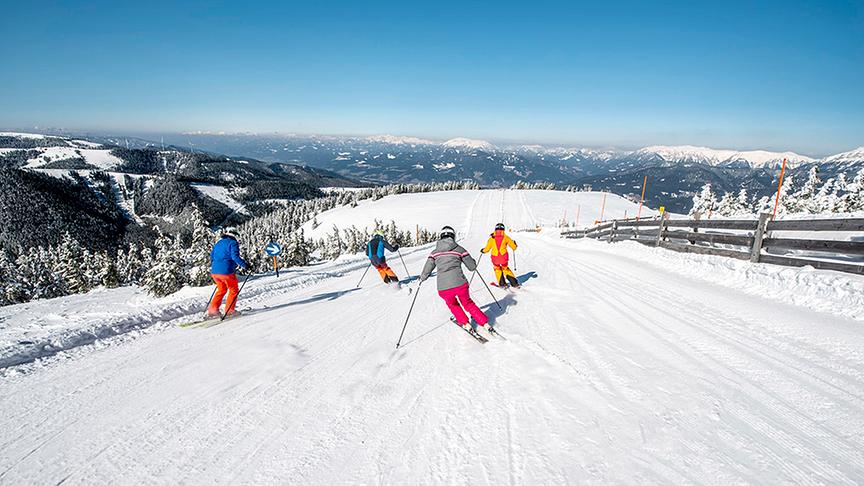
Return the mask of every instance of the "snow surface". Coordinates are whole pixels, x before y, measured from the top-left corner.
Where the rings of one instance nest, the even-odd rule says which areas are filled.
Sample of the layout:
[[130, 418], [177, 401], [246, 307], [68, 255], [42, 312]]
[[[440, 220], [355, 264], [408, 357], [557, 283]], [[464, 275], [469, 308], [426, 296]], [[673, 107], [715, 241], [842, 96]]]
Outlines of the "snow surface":
[[28, 160], [26, 168], [39, 168], [51, 162], [65, 159], [82, 157], [89, 164], [94, 166], [102, 170], [110, 170], [122, 164], [122, 160], [114, 155], [108, 150], [91, 149], [70, 147], [46, 147], [42, 148], [30, 149], [41, 152], [39, 155]]
[[0, 132], [0, 136], [13, 137], [21, 138], [38, 139], [43, 139], [47, 136], [40, 134], [28, 133], [10, 132]]
[[[453, 325], [431, 282], [421, 286], [400, 350], [393, 349], [413, 296], [384, 286], [370, 272], [359, 289], [355, 287], [367, 264], [360, 256], [249, 281], [240, 302], [247, 315], [212, 327], [182, 329], [169, 324], [192, 320], [192, 309], [202, 309], [211, 288], [191, 289], [159, 301], [124, 288], [0, 309], [0, 337], [11, 343], [21, 327], [36, 331], [46, 322], [72, 329], [76, 320], [109, 323], [114, 310], [145, 325], [169, 309], [175, 312], [132, 339], [125, 334], [4, 371], [0, 381], [0, 482], [6, 484], [179, 484], [599, 484], [859, 483], [864, 481], [864, 345], [861, 277], [806, 269], [787, 269], [656, 250], [625, 243], [613, 245], [589, 240], [561, 240], [552, 229], [536, 233], [512, 233], [520, 246], [512, 265], [526, 283], [521, 291], [493, 290], [504, 309], [498, 309], [481, 281], [492, 277], [487, 256], [472, 287], [473, 296], [507, 338], [480, 346]], [[384, 212], [400, 215], [413, 203], [419, 217], [460, 223], [464, 246], [475, 253], [501, 215], [514, 227], [531, 227], [543, 211], [545, 220], [557, 219], [548, 197], [533, 197], [533, 191], [461, 191], [461, 205], [446, 205], [424, 194], [396, 196], [362, 205], [352, 216], [368, 220]], [[430, 249], [403, 250], [408, 269], [416, 275]], [[790, 295], [811, 293], [812, 299], [790, 299]], [[394, 268], [404, 277], [401, 262], [391, 258]]]
[[209, 197], [227, 206], [235, 212], [246, 212], [244, 205], [231, 196], [229, 189], [227, 187], [200, 183], [193, 183], [191, 186], [204, 195]]
[[[502, 201], [496, 211], [496, 220], [483, 231], [491, 232], [496, 222], [504, 222], [507, 226], [517, 230], [532, 229], [538, 226], [555, 226], [564, 216], [573, 224], [578, 210], [580, 215], [580, 226], [590, 226], [599, 216], [604, 194], [599, 192], [572, 192], [537, 190], [461, 190], [388, 196], [377, 201], [369, 200], [360, 201], [356, 208], [345, 206], [329, 210], [317, 216], [318, 226], [313, 229], [311, 221], [303, 226], [305, 237], [321, 238], [332, 231], [334, 225], [344, 229], [354, 225], [359, 229], [373, 230], [376, 218], [387, 225], [392, 219], [401, 230], [413, 230], [418, 226], [434, 232], [447, 224], [463, 234], [471, 227], [472, 215], [488, 196], [490, 192], [499, 194]], [[607, 194], [604, 218], [623, 217], [625, 210], [632, 217], [639, 206], [617, 195]], [[511, 215], [504, 207], [511, 204], [520, 207], [525, 215], [511, 220]], [[642, 215], [646, 217], [658, 214], [645, 206]]]

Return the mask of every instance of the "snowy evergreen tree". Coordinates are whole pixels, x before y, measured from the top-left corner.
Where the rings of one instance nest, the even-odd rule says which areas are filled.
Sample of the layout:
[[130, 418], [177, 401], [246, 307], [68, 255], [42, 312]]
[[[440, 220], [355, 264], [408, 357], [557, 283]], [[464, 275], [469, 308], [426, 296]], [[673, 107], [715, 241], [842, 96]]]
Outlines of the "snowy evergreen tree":
[[310, 261], [310, 256], [311, 250], [304, 236], [303, 229], [293, 232], [290, 238], [285, 253], [285, 261], [287, 266], [306, 266]]
[[21, 301], [44, 298], [52, 298], [67, 294], [64, 281], [59, 275], [55, 273], [52, 267], [53, 258], [51, 252], [42, 247], [31, 248], [17, 257], [15, 264], [15, 269], [17, 273], [18, 290]]
[[103, 262], [98, 253], [93, 253], [86, 249], [84, 249], [82, 254], [81, 265], [82, 270], [88, 289], [91, 289], [101, 285], [101, 269]]
[[142, 285], [154, 296], [161, 297], [169, 295], [183, 288], [185, 277], [183, 262], [183, 254], [176, 243], [161, 232], [156, 242], [157, 250], [155, 260], [152, 266], [144, 275]]
[[749, 196], [746, 189], [742, 188], [738, 193], [736, 198], [735, 211], [736, 212], [732, 214], [751, 214], [754, 212], [750, 200]]
[[84, 263], [84, 250], [76, 240], [75, 241], [67, 231], [63, 236], [55, 254], [54, 271], [64, 280], [66, 290], [72, 294], [85, 292], [89, 290], [88, 283], [82, 263]]
[[794, 183], [793, 178], [791, 175], [784, 178], [783, 183], [780, 188], [780, 195], [778, 201], [776, 191], [774, 194], [761, 198], [757, 204], [758, 212], [765, 212], [773, 214], [775, 202], [777, 200], [777, 210], [776, 215], [781, 216], [796, 211], [799, 206], [794, 194]]
[[212, 249], [214, 236], [213, 232], [207, 227], [206, 222], [197, 207], [192, 216], [193, 231], [191, 244], [186, 253], [185, 259], [187, 276], [186, 280], [193, 286], [202, 286], [211, 284], [210, 269], [210, 253]]
[[717, 205], [715, 210], [718, 215], [725, 216], [730, 216], [736, 213], [737, 200], [734, 194], [727, 192], [721, 198]]
[[15, 304], [29, 300], [27, 294], [25, 287], [20, 280], [18, 272], [15, 266], [5, 251], [0, 250], [0, 306]]
[[864, 211], [864, 169], [861, 169], [852, 181], [846, 185], [846, 192], [841, 198], [840, 204], [850, 212]]
[[809, 206], [810, 212], [814, 214], [833, 213], [837, 212], [839, 204], [839, 199], [834, 179], [828, 179], [817, 192]]
[[99, 253], [96, 260], [99, 268], [98, 277], [98, 284], [107, 288], [116, 288], [120, 286], [120, 280], [115, 259], [106, 253]]
[[816, 200], [816, 196], [819, 190], [821, 184], [821, 180], [818, 174], [818, 167], [813, 165], [808, 174], [808, 178], [799, 191], [786, 201], [787, 210], [790, 212], [797, 212], [816, 213], [820, 212], [818, 208], [819, 204]]
[[694, 195], [693, 200], [693, 206], [688, 214], [692, 216], [698, 215], [709, 216], [713, 210], [714, 211], [718, 204], [715, 194], [710, 183], [706, 183], [698, 194]]

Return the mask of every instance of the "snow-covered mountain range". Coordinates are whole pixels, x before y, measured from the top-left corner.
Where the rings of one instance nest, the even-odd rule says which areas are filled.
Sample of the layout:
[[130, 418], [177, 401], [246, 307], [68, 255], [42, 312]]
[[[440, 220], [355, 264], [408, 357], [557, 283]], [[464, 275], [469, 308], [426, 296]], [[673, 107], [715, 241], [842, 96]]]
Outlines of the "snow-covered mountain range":
[[681, 146], [653, 146], [642, 148], [633, 152], [620, 154], [623, 156], [629, 156], [637, 160], [652, 161], [659, 159], [666, 163], [677, 164], [697, 163], [713, 166], [731, 166], [757, 168], [775, 168], [781, 166], [783, 160], [787, 159], [787, 166], [793, 167], [805, 163], [813, 163], [815, 159], [792, 152], [772, 152], [761, 150], [741, 151], [716, 149], [686, 145]]
[[159, 148], [161, 143], [233, 156], [235, 160], [253, 159], [268, 164], [292, 164], [323, 169], [342, 176], [371, 183], [425, 183], [458, 180], [472, 180], [486, 187], [508, 187], [519, 181], [534, 182], [550, 182], [560, 185], [590, 186], [624, 195], [636, 195], [645, 176], [649, 177], [652, 189], [646, 194], [650, 203], [664, 205], [671, 210], [684, 210], [694, 192], [706, 182], [712, 183], [719, 192], [736, 191], [743, 187], [755, 195], [764, 195], [773, 190], [778, 170], [785, 158], [791, 177], [816, 165], [829, 177], [845, 171], [848, 177], [864, 166], [864, 148], [820, 159], [786, 151], [718, 149], [688, 145], [674, 146], [659, 145], [630, 150], [514, 144], [494, 144], [488, 141], [466, 138], [456, 138], [440, 141], [409, 136], [381, 135], [364, 137], [261, 134], [200, 133], [161, 135], [159, 144], [142, 139], [73, 137], [77, 146], [51, 149], [27, 159], [22, 166], [49, 168], [58, 164], [58, 158], [70, 163], [69, 155], [79, 153], [88, 166], [109, 170], [116, 162], [107, 151], [99, 157], [98, 148], [84, 145], [97, 142], [123, 146], [131, 143], [133, 148]]
[[273, 200], [315, 197], [321, 195], [320, 187], [355, 186], [361, 183], [324, 170], [277, 162], [263, 162], [250, 158], [234, 158], [171, 146], [144, 146], [137, 140], [127, 149], [125, 139], [122, 147], [107, 139], [50, 136], [38, 134], [0, 132], [0, 219], [0, 226], [15, 231], [0, 231], [0, 248], [30, 247], [36, 244], [53, 243], [67, 231], [79, 241], [98, 247], [114, 245], [123, 235], [147, 233], [155, 226], [183, 225], [197, 212], [211, 225], [241, 222], [249, 213], [245, 208], [268, 203]]

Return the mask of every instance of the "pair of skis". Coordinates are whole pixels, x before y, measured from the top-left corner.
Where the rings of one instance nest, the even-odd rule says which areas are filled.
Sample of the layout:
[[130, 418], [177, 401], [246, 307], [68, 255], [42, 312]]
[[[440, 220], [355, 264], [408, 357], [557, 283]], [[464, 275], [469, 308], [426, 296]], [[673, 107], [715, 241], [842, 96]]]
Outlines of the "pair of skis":
[[[455, 318], [451, 316], [450, 320], [455, 324], [461, 329], [469, 334], [469, 335], [482, 344], [488, 343], [488, 339], [479, 333], [474, 327], [468, 326], [467, 327], [459, 325]], [[489, 326], [484, 326], [491, 335], [504, 339], [502, 335], [496, 331], [493, 327]]]
[[242, 315], [240, 312], [234, 314], [225, 316], [225, 318], [220, 318], [220, 315], [211, 316], [207, 316], [199, 320], [187, 323], [179, 324], [178, 327], [183, 328], [205, 328], [214, 326], [222, 322], [233, 319]]

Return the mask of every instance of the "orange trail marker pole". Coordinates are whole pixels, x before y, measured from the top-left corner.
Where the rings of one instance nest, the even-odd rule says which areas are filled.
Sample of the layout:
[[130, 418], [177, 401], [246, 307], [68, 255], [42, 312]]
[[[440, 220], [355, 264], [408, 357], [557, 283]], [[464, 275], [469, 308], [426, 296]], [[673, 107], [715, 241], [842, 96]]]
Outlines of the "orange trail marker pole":
[[599, 220], [601, 222], [603, 221], [603, 217], [605, 212], [605, 205], [606, 201], [607, 193], [603, 192], [603, 198], [601, 206], [601, 212]]
[[279, 276], [278, 263], [277, 258], [275, 255], [273, 258], [273, 264], [277, 279]]
[[642, 191], [638, 210], [636, 219], [637, 221], [640, 219], [642, 206], [643, 206], [646, 188], [647, 186], [647, 175], [644, 177]]
[[772, 221], [775, 219], [780, 197], [780, 192], [782, 185], [784, 177], [785, 169], [787, 160], [784, 157], [782, 164], [780, 176], [778, 184], [777, 192], [775, 200], [775, 203], [772, 216]]

